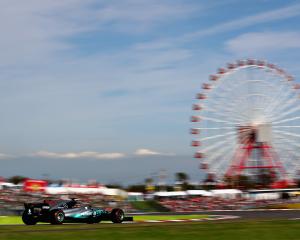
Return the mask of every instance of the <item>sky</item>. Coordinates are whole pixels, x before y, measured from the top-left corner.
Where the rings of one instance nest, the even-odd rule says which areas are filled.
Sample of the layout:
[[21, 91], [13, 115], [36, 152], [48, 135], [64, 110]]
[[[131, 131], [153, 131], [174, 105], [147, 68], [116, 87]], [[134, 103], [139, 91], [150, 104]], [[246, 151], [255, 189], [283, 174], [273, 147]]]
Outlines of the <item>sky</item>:
[[247, 1], [229, 0], [217, 1], [185, 0], [34, 0], [0, 0], [0, 72], [0, 176], [22, 175], [34, 178], [46, 176], [56, 179], [72, 179], [79, 181], [94, 179], [104, 183], [142, 183], [146, 177], [155, 177], [162, 169], [166, 171], [168, 181], [173, 181], [175, 171], [186, 171], [195, 182], [204, 177], [198, 168], [198, 162], [193, 159], [193, 150], [190, 146], [191, 137], [189, 133], [192, 103], [203, 82], [219, 67], [241, 58], [265, 59], [278, 65], [299, 79], [300, 47], [300, 1], [273, 0]]

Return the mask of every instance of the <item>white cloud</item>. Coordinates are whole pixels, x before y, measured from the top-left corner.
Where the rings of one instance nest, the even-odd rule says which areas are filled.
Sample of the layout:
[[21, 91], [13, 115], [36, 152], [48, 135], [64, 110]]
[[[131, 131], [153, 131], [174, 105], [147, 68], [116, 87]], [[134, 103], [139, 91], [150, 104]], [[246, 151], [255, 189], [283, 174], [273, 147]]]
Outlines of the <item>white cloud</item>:
[[102, 24], [110, 27], [110, 29], [115, 30], [130, 32], [143, 32], [148, 30], [148, 29], [163, 23], [173, 21], [171, 20], [181, 19], [189, 16], [191, 13], [196, 11], [198, 7], [180, 0], [167, 0], [163, 1], [157, 0], [125, 0], [121, 1], [117, 0], [112, 0], [104, 3], [101, 8], [97, 12], [97, 18]]
[[229, 31], [259, 24], [264, 23], [280, 20], [291, 18], [300, 15], [300, 4], [296, 4], [280, 8], [273, 10], [267, 11], [253, 15], [234, 20], [219, 24], [214, 26], [207, 29], [201, 30], [197, 32], [185, 36], [185, 38], [190, 38], [206, 36]]
[[4, 160], [14, 158], [15, 156], [7, 154], [1, 153], [0, 154], [0, 160]]
[[134, 154], [140, 156], [148, 156], [155, 155], [170, 156], [174, 155], [175, 154], [167, 153], [162, 153], [147, 149], [140, 149], [136, 150]]
[[[118, 159], [126, 157], [126, 154], [117, 152], [107, 153], [103, 153], [90, 151], [76, 152], [57, 152], [43, 151], [39, 151], [29, 155], [35, 157], [47, 158], [66, 159], [78, 159], [83, 158], [100, 159], [105, 160], [114, 159]], [[143, 148], [141, 149], [137, 149], [134, 153], [134, 155], [141, 156], [152, 156], [156, 155], [165, 156], [173, 156], [176, 154], [168, 153], [163, 153], [155, 151], [148, 149]], [[2, 156], [0, 153], [0, 158], [1, 160]], [[4, 155], [7, 156], [9, 155]]]
[[84, 158], [103, 159], [117, 159], [125, 157], [125, 154], [121, 153], [103, 153], [87, 151], [83, 152], [74, 152], [60, 153], [44, 151], [40, 151], [35, 153], [32, 155], [36, 157], [53, 158], [58, 158], [71, 159]]
[[240, 29], [261, 24], [266, 23], [292, 18], [300, 15], [300, 4], [294, 4], [288, 6], [279, 8], [274, 10], [265, 11], [260, 13], [221, 23], [189, 33], [183, 34], [177, 37], [158, 39], [151, 41], [137, 44], [137, 48], [144, 49], [150, 48], [151, 49], [157, 49], [168, 48], [172, 46], [183, 44], [187, 42], [195, 41], [196, 39], [204, 37], [209, 36]]
[[59, 56], [61, 62], [64, 55], [66, 58], [66, 51], [74, 50], [77, 46], [69, 41], [80, 34], [88, 32], [124, 32], [128, 33], [143, 32], [143, 33], [153, 29], [153, 27], [161, 27], [163, 24], [190, 16], [191, 12], [195, 12], [198, 8], [181, 0], [168, 0], [164, 1], [154, 0], [125, 0], [121, 1], [113, 0], [109, 1], [99, 0], [88, 0], [84, 1], [76, 0], [63, 0], [59, 1], [45, 0], [41, 1], [37, 0], [20, 1], [10, 0], [4, 0], [0, 2], [0, 26], [1, 30], [0, 49], [1, 54], [0, 61], [0, 66], [40, 64], [47, 64], [54, 63]]
[[[165, 23], [175, 22], [180, 19], [191, 16], [191, 13], [202, 12], [198, 10], [203, 10], [203, 4], [196, 4], [188, 3], [183, 0], [168, 0], [164, 1], [156, 0], [125, 0], [121, 1], [115, 0], [108, 1], [100, 0], [89, 0], [85, 1], [75, 0], [63, 0], [58, 2], [49, 0], [40, 1], [36, 0], [29, 0], [24, 2], [5, 0], [0, 2], [0, 27], [2, 30], [0, 42], [0, 66], [14, 65], [23, 67], [29, 65], [33, 65], [35, 73], [37, 68], [42, 69], [46, 66], [57, 66], [57, 63], [64, 66], [71, 61], [76, 61], [76, 58], [70, 59], [67, 53], [72, 51], [76, 52], [76, 47], [80, 47], [70, 40], [75, 37], [86, 32], [104, 32], [127, 31], [130, 33], [136, 31], [147, 31], [155, 26], [161, 27]], [[140, 53], [133, 52], [131, 48], [126, 51], [126, 56], [134, 56], [140, 64], [149, 69], [167, 66], [189, 58], [191, 54], [189, 50], [178, 48], [174, 48], [166, 51], [158, 52], [146, 52]], [[114, 60], [112, 68], [118, 68], [118, 62], [121, 62], [120, 58]], [[138, 50], [144, 50], [150, 47], [141, 45], [137, 45]], [[93, 60], [98, 63], [98, 67], [102, 65], [98, 58]], [[108, 57], [104, 55], [105, 61], [105, 66]], [[60, 71], [67, 71], [66, 67]], [[123, 62], [128, 62], [128, 59], [124, 59]], [[157, 49], [159, 46], [151, 46]], [[43, 67], [37, 67], [40, 63]], [[79, 68], [82, 73], [82, 66]]]
[[88, 10], [89, 1], [68, 0], [58, 1], [47, 0], [41, 1], [36, 0], [20, 1], [15, 1], [5, 0], [0, 2], [0, 27], [2, 31], [0, 42], [0, 51], [1, 53], [0, 64], [7, 65], [25, 64], [28, 65], [33, 63], [46, 62], [51, 58], [59, 51], [68, 49], [72, 46], [62, 39], [90, 29], [91, 28], [85, 22], [90, 10]]
[[159, 155], [160, 153], [147, 149], [139, 149], [135, 151], [135, 155], [140, 155], [144, 156], [151, 155]]
[[300, 32], [254, 32], [250, 33], [243, 34], [237, 37], [226, 42], [225, 45], [226, 49], [232, 52], [237, 55], [247, 55], [251, 54], [252, 55], [274, 51], [289, 49], [294, 48], [300, 48]]

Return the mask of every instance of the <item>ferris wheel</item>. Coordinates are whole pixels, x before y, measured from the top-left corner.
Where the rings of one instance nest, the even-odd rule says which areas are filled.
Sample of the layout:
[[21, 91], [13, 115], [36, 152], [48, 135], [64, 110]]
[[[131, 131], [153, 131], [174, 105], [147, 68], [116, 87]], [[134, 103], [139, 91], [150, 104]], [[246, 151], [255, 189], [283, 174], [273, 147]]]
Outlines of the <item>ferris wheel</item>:
[[222, 180], [224, 176], [245, 175], [252, 176], [264, 171], [271, 173], [278, 179], [289, 179], [294, 177], [300, 169], [300, 109], [299, 94], [300, 84], [293, 83], [294, 78], [282, 69], [273, 64], [262, 61], [250, 59], [246, 60], [240, 60], [235, 63], [230, 63], [224, 68], [220, 68], [216, 74], [210, 75], [209, 82], [203, 84], [201, 92], [196, 95], [197, 102], [193, 105], [194, 115], [190, 118], [193, 125], [191, 132], [195, 138], [190, 145], [196, 148], [195, 157], [200, 159], [200, 168], [214, 175], [216, 179]]

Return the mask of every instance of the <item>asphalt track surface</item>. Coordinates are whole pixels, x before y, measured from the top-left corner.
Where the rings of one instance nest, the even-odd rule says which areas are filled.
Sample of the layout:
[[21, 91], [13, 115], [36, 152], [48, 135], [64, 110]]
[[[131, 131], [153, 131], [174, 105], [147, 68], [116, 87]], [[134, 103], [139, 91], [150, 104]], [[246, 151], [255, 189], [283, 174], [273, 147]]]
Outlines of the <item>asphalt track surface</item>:
[[[237, 216], [240, 218], [228, 220], [217, 220], [213, 222], [217, 222], [232, 221], [255, 220], [259, 221], [268, 220], [293, 220], [300, 221], [300, 210], [252, 210], [248, 211], [206, 211], [194, 213], [160, 213], [160, 215], [172, 214], [176, 215], [197, 214], [212, 215], [233, 216]], [[109, 227], [108, 226], [120, 228], [135, 227], [133, 226], [145, 228], [153, 226], [157, 224], [162, 224], [165, 226], [177, 224], [197, 224], [197, 222], [175, 222], [147, 223], [134, 223], [112, 224], [94, 224], [88, 227], [87, 224], [66, 224], [63, 226], [54, 227], [45, 225], [39, 225], [41, 229], [32, 228], [32, 227], [28, 229], [26, 225], [20, 226], [13, 230], [9, 230], [9, 232], [18, 232], [16, 233], [25, 232], [56, 232], [79, 231], [83, 231], [96, 230]], [[4, 229], [2, 231], [0, 227], [0, 236]], [[154, 214], [157, 215], [158, 213]]]
[[[239, 218], [233, 219], [228, 219], [222, 220], [220, 221], [243, 220], [273, 220], [281, 220], [279, 219], [286, 220], [300, 220], [300, 209], [282, 209], [280, 210], [224, 210], [210, 211], [188, 212], [184, 212], [178, 213], [174, 212], [172, 213], [168, 212], [164, 213], [152, 213], [132, 214], [128, 214], [128, 216], [132, 216], [139, 215], [161, 215], [159, 216], [168, 215], [203, 215], [226, 216], [235, 216]], [[147, 222], [147, 221], [143, 221], [145, 222], [123, 222], [123, 224], [142, 224]], [[69, 225], [74, 225], [72, 224], [66, 224]], [[217, 220], [215, 221], [219, 221], [221, 220]], [[151, 221], [148, 222], [149, 224]]]
[[[240, 220], [241, 219], [259, 219], [263, 220], [278, 219], [295, 219], [299, 218], [300, 221], [300, 209], [296, 210], [292, 210], [288, 209], [289, 210], [282, 209], [284, 210], [235, 210], [205, 211], [198, 212], [178, 213], [152, 213], [150, 214], [157, 215], [184, 215], [195, 214], [212, 215], [233, 216], [238, 216]], [[144, 215], [149, 215], [149, 213], [148, 213]]]
[[260, 219], [264, 220], [264, 219], [268, 220], [273, 219], [293, 219], [300, 218], [300, 210], [261, 210], [259, 211], [222, 211], [204, 212], [207, 214], [224, 215], [228, 215], [239, 216], [241, 220], [242, 219]]

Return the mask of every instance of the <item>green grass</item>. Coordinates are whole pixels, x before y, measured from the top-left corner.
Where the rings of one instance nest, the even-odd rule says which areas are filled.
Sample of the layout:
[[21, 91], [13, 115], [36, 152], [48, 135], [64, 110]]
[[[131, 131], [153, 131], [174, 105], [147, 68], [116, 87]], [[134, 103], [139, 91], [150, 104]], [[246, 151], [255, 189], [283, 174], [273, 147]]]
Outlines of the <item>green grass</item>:
[[132, 206], [136, 209], [143, 212], [169, 212], [170, 210], [166, 208], [157, 202], [152, 200], [148, 200], [150, 201], [137, 201], [131, 202]]
[[22, 220], [20, 216], [0, 216], [0, 224], [23, 224]]
[[[153, 220], [167, 220], [186, 219], [198, 219], [210, 217], [207, 215], [137, 215], [139, 216], [134, 216], [134, 220], [136, 221]], [[23, 224], [21, 217], [17, 216], [11, 216], [1, 217], [0, 215], [0, 225], [11, 224]]]
[[299, 239], [300, 233], [300, 221], [279, 220], [273, 221], [243, 221], [242, 220], [229, 222], [204, 222], [198, 223], [146, 224], [110, 224], [88, 225], [68, 225], [56, 226], [48, 225], [26, 226], [0, 226], [0, 239], [3, 240], [54, 240], [60, 239], [69, 240], [77, 240], [81, 239], [90, 240], [99, 239], [112, 240], [116, 239], [127, 240], [127, 239], [134, 240], [151, 240], [155, 239], [158, 240], [169, 239], [176, 240], [183, 239], [187, 240], [191, 239], [224, 240], [233, 240], [237, 239], [242, 240], [290, 240]]

